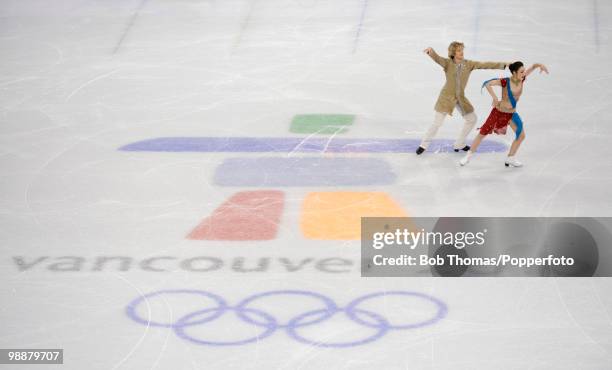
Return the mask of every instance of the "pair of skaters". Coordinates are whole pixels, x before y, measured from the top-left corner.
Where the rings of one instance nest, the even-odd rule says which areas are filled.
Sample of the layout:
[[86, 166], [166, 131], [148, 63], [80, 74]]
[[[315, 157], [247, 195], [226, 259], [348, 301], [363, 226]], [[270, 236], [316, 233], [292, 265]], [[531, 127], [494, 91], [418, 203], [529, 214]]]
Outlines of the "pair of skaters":
[[[500, 62], [479, 62], [464, 59], [464, 47], [463, 43], [455, 41], [448, 46], [448, 58], [444, 58], [438, 55], [431, 47], [423, 51], [445, 70], [446, 82], [440, 93], [435, 106], [434, 122], [427, 131], [415, 154], [421, 155], [428, 147], [447, 115], [452, 115], [454, 108], [458, 110], [465, 120], [463, 128], [453, 146], [456, 153], [462, 150], [468, 152], [459, 162], [463, 166], [468, 163], [485, 136], [494, 132], [498, 134], [505, 134], [507, 126], [511, 126], [515, 133], [515, 137], [505, 162], [506, 166], [519, 167], [523, 165], [514, 157], [525, 136], [522, 122], [516, 110], [516, 104], [522, 93], [525, 78], [536, 69], [540, 68], [540, 73], [549, 71], [544, 65], [537, 63], [526, 69], [522, 62], [518, 61], [512, 63]], [[466, 145], [465, 141], [469, 133], [475, 125], [477, 120], [473, 107], [465, 96], [464, 91], [471, 73], [475, 69], [499, 69], [503, 70], [507, 67], [511, 70], [511, 77], [487, 80], [483, 85], [492, 97], [492, 111], [471, 146]], [[502, 86], [501, 101], [493, 90], [492, 86]]]

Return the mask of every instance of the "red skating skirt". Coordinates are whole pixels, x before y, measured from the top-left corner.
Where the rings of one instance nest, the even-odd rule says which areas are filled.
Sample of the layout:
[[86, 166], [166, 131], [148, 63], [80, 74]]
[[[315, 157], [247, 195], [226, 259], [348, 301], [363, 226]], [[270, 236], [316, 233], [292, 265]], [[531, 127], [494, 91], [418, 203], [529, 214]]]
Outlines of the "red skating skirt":
[[506, 134], [506, 130], [509, 122], [512, 118], [513, 113], [505, 113], [493, 108], [486, 121], [480, 129], [480, 134], [484, 135], [488, 135], [494, 132], [502, 135]]

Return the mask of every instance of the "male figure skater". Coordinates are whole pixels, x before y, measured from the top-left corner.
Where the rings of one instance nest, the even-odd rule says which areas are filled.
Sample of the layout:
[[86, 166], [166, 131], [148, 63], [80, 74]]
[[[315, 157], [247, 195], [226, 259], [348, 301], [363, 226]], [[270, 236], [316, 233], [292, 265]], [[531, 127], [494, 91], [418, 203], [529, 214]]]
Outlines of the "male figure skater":
[[444, 58], [440, 56], [430, 47], [423, 51], [443, 68], [446, 76], [446, 82], [440, 93], [434, 109], [435, 109], [434, 121], [426, 133], [419, 147], [416, 151], [417, 156], [422, 154], [427, 148], [441, 126], [447, 114], [451, 116], [455, 106], [465, 120], [463, 128], [453, 146], [456, 153], [460, 150], [467, 151], [471, 148], [465, 142], [469, 133], [473, 128], [477, 120], [473, 107], [465, 96], [464, 91], [472, 70], [477, 69], [505, 69], [509, 63], [503, 62], [479, 62], [464, 59], [464, 44], [455, 40], [448, 46], [448, 54], [449, 58]]

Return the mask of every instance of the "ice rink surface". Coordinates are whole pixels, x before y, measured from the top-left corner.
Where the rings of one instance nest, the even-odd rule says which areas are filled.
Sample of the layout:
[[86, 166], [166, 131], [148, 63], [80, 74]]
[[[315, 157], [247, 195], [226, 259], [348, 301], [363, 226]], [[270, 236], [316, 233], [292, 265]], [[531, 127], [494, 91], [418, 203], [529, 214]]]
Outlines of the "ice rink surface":
[[[0, 3], [0, 326], [0, 348], [64, 348], [64, 363], [43, 368], [91, 369], [612, 369], [612, 282], [605, 278], [359, 278], [359, 243], [353, 231], [355, 217], [371, 215], [446, 216], [612, 216], [611, 107], [612, 3], [601, 0], [573, 1], [476, 1], [315, 0], [175, 1], [5, 0]], [[477, 154], [467, 168], [457, 166], [461, 155], [447, 151], [463, 122], [457, 114], [447, 120], [438, 135], [437, 148], [417, 157], [412, 150], [433, 119], [433, 107], [444, 78], [442, 70], [421, 51], [430, 45], [442, 55], [452, 40], [463, 40], [468, 60], [545, 62], [551, 75], [530, 75], [518, 106], [528, 136], [518, 154], [525, 167], [508, 169], [502, 165], [513, 134], [488, 138], [489, 151]], [[508, 70], [473, 71], [466, 93], [476, 109], [479, 127], [490, 111], [490, 98], [479, 90], [483, 80], [508, 75]], [[146, 150], [126, 150], [145, 143]], [[40, 365], [21, 365], [19, 369], [44, 367]]]

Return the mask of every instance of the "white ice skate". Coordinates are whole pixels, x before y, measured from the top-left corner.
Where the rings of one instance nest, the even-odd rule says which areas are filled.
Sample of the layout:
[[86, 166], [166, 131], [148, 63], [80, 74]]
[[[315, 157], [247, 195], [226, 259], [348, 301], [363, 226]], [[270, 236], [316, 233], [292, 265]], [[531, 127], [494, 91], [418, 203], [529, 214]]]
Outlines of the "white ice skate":
[[508, 167], [521, 167], [523, 164], [519, 161], [513, 156], [508, 156], [505, 162], [505, 166]]
[[471, 157], [474, 154], [470, 151], [468, 151], [466, 155], [459, 161], [459, 163], [461, 166], [465, 166], [470, 161]]

